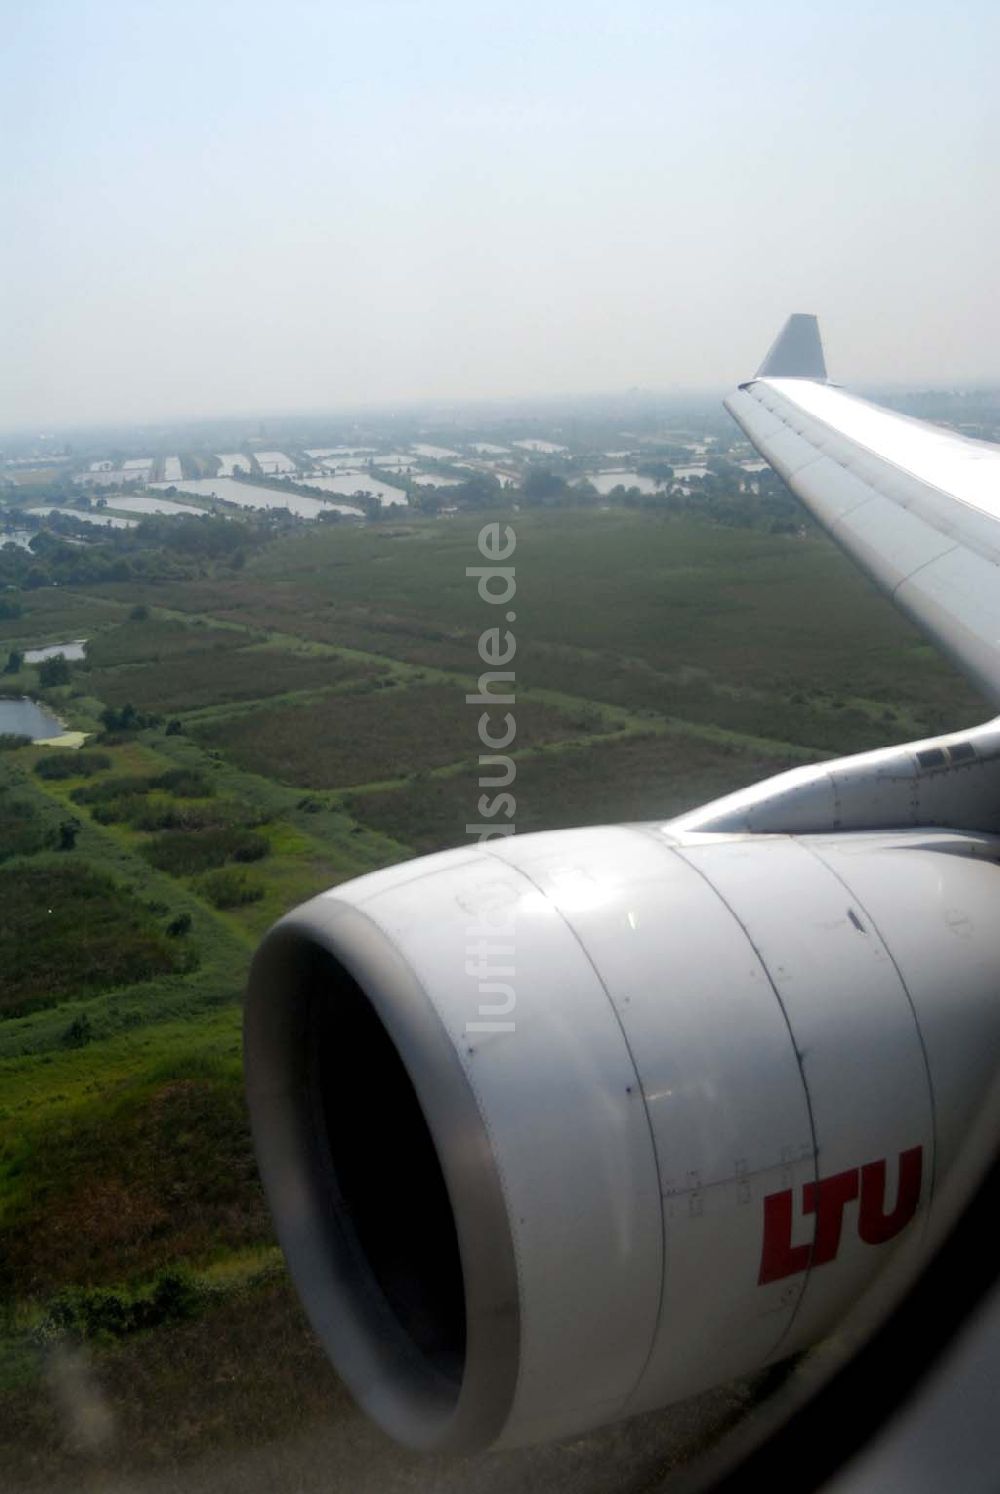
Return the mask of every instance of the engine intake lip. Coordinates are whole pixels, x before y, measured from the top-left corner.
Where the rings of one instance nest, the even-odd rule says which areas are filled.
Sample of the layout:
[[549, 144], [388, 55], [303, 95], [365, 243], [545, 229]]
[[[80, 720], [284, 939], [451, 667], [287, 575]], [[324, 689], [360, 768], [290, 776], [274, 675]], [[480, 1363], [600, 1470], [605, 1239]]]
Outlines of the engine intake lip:
[[[360, 1404], [393, 1438], [417, 1449], [461, 1452], [496, 1440], [510, 1414], [519, 1368], [520, 1332], [517, 1266], [503, 1187], [483, 1116], [456, 1047], [428, 996], [389, 937], [359, 908], [324, 894], [281, 921], [266, 935], [251, 964], [244, 1016], [244, 1051], [247, 1097], [260, 1173], [293, 1280], [327, 1353]], [[335, 1020], [361, 994], [406, 1071], [433, 1144], [457, 1238], [464, 1299], [464, 1346], [447, 1362], [425, 1351], [394, 1311], [345, 1208], [317, 1102], [316, 1003], [330, 1001]]]

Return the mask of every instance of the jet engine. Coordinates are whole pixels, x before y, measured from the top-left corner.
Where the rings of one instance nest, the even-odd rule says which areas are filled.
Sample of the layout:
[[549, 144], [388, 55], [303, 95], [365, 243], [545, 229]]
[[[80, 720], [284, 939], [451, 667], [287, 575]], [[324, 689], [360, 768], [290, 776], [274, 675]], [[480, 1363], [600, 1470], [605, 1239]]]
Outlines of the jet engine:
[[1000, 840], [991, 836], [935, 829], [802, 835], [711, 833], [642, 825], [523, 835], [435, 855], [362, 877], [315, 898], [274, 926], [253, 960], [244, 1022], [248, 1096], [260, 1168], [290, 1270], [317, 1334], [357, 1400], [391, 1436], [412, 1447], [452, 1451], [557, 1438], [669, 1403], [792, 1354], [826, 1335], [905, 1238], [923, 1230], [1000, 1056]]

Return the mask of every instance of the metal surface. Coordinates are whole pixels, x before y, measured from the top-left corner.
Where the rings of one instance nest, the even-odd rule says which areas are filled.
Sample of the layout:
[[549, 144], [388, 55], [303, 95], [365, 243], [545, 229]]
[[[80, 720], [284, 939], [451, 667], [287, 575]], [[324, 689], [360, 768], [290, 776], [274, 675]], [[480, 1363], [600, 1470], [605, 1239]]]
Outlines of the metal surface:
[[802, 377], [822, 380], [826, 379], [826, 368], [817, 318], [810, 314], [797, 313], [790, 316], [771, 348], [758, 372], [758, 376]]
[[1000, 830], [1000, 724], [994, 721], [976, 728], [824, 762], [800, 766], [699, 807], [670, 823], [674, 831], [780, 833], [944, 827], [993, 833]]
[[[375, 873], [314, 900], [268, 938], [254, 965], [247, 1010], [249, 1094], [263, 1172], [295, 1279], [337, 1366], [369, 1411], [399, 1440], [435, 1449], [514, 1444], [571, 1435], [749, 1372], [820, 1338], [848, 1308], [901, 1243], [920, 1233], [937, 1184], [991, 1073], [1000, 1041], [1000, 924], [983, 914], [1000, 892], [1000, 873], [978, 836], [923, 832], [807, 837], [700, 834], [669, 827], [604, 827], [519, 837]], [[440, 1386], [372, 1308], [372, 1276], [336, 1248], [337, 1180], [317, 1166], [296, 1088], [302, 1064], [294, 1010], [304, 998], [295, 950], [315, 942], [361, 984], [405, 1064], [437, 1145], [461, 1244], [469, 1344], [457, 1384]], [[877, 1241], [863, 1232], [862, 1170], [875, 1168], [885, 1217], [903, 1190], [903, 1156], [922, 1156], [913, 1212]], [[769, 1274], [774, 1220], [787, 1207], [788, 1268]], [[482, 1028], [485, 976], [488, 1003], [504, 1005], [510, 1027]], [[832, 1215], [822, 1201], [831, 1178], [848, 1189]], [[335, 980], [319, 999], [338, 1001]]]
[[757, 378], [730, 395], [725, 405], [760, 453], [774, 467], [819, 522], [888, 595], [929, 634], [994, 701], [1000, 697], [1000, 449], [894, 413], [810, 378]]

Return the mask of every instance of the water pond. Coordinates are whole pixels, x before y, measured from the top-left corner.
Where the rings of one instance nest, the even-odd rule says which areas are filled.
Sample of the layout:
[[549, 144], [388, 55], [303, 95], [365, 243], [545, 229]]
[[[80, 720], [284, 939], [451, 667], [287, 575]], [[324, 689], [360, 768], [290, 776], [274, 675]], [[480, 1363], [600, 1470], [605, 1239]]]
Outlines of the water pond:
[[28, 735], [32, 740], [44, 740], [65, 734], [65, 728], [54, 716], [28, 697], [17, 699], [0, 699], [0, 734]]
[[60, 655], [70, 661], [78, 661], [84, 659], [87, 639], [78, 639], [32, 649], [24, 649], [24, 663], [29, 664], [36, 664]]

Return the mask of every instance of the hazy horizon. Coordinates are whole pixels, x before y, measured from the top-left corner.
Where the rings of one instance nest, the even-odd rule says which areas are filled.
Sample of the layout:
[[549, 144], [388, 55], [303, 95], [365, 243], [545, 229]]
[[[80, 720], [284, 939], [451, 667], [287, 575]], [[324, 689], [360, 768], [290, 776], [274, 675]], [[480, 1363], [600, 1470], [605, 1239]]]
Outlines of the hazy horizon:
[[680, 6], [672, 3], [459, 5], [455, 0], [370, 0], [365, 5], [188, 3], [155, 10], [117, 0], [14, 4], [3, 62], [6, 159], [4, 430], [332, 413], [439, 404], [582, 398], [639, 387], [645, 396], [707, 396], [751, 375], [788, 312], [819, 314], [832, 377], [853, 387], [1000, 383], [1000, 325], [992, 250], [1000, 220], [995, 182], [1000, 113], [992, 78], [1000, 11], [981, 0], [950, 10], [889, 0], [872, 15], [861, 3]]

